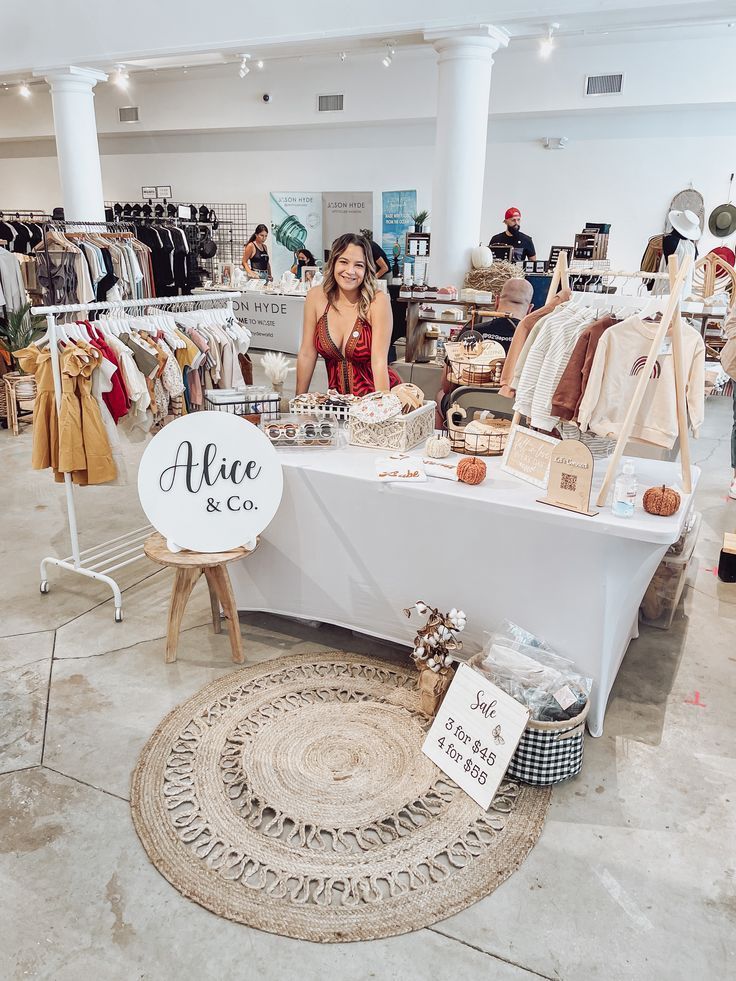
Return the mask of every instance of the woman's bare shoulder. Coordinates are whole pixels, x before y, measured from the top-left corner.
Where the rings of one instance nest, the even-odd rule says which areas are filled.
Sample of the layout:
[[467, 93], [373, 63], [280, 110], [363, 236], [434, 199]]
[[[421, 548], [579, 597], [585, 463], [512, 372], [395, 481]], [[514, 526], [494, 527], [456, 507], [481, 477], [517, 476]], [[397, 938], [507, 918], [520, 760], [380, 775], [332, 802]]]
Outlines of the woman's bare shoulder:
[[323, 287], [320, 285], [311, 287], [307, 292], [306, 297], [306, 303], [314, 307], [326, 306], [327, 300]]
[[390, 300], [388, 295], [382, 290], [378, 289], [371, 302], [370, 309], [372, 311], [384, 311], [390, 309]]

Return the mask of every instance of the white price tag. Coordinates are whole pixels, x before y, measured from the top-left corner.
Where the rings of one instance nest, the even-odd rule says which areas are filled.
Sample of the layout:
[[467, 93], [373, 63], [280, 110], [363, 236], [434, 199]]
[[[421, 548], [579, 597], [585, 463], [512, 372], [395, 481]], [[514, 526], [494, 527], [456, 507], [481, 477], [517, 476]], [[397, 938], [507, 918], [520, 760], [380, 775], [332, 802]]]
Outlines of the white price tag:
[[422, 748], [424, 753], [484, 809], [488, 808], [502, 780], [529, 719], [530, 711], [466, 664], [460, 664]]
[[660, 349], [657, 356], [666, 356], [672, 354], [672, 341], [671, 337], [665, 337], [662, 342]]
[[563, 710], [568, 708], [571, 705], [575, 703], [577, 699], [575, 695], [569, 687], [570, 686], [565, 685], [556, 692], [555, 692], [553, 696]]

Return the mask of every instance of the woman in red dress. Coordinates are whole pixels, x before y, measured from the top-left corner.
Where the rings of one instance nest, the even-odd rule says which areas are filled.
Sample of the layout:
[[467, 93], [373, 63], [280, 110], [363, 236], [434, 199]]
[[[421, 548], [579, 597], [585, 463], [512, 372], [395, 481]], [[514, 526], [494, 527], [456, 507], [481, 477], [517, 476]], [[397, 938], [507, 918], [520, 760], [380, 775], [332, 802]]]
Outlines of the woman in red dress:
[[362, 396], [375, 391], [386, 391], [402, 382], [400, 377], [388, 367], [388, 352], [392, 330], [392, 314], [388, 296], [377, 288], [372, 250], [364, 237], [353, 234], [346, 234], [335, 240], [325, 270], [323, 284], [308, 291], [305, 302], [303, 335], [297, 361], [296, 395], [305, 394], [309, 389], [319, 354], [323, 356], [327, 368], [329, 388], [344, 394]]

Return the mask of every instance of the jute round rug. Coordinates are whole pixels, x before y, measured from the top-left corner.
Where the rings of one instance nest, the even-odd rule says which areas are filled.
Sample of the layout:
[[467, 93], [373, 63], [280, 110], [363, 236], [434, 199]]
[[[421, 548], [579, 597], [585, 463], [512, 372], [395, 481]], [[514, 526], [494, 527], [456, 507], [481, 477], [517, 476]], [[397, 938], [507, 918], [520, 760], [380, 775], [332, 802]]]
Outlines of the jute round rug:
[[182, 894], [221, 916], [280, 935], [321, 942], [365, 940], [410, 932], [450, 916], [490, 893], [520, 865], [540, 835], [551, 792], [504, 781], [486, 813], [420, 752], [429, 722], [419, 713], [415, 669], [339, 652], [289, 657], [240, 670], [207, 686], [164, 718], [144, 748], [133, 775], [131, 805], [136, 830], [153, 864]]

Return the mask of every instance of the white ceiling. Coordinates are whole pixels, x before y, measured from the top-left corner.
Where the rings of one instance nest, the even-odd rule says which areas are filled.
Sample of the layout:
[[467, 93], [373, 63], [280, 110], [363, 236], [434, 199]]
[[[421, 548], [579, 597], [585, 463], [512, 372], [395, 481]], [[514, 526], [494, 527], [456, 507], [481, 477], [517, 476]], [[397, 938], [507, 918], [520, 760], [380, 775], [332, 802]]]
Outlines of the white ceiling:
[[375, 0], [363, 7], [338, 0], [322, 0], [309, 4], [299, 0], [277, 0], [272, 4], [244, 3], [240, 0], [157, 0], [127, 0], [124, 17], [118, 0], [64, 0], [36, 0], [32, 3], [0, 4], [0, 79], [17, 82], [34, 68], [73, 63], [108, 70], [119, 61], [134, 71], [188, 69], [234, 61], [243, 51], [268, 60], [335, 57], [341, 49], [353, 54], [377, 49], [391, 38], [400, 47], [424, 46], [423, 30], [493, 23], [508, 30], [514, 46], [528, 46], [545, 34], [549, 23], [558, 23], [559, 46], [633, 42], [720, 35], [731, 29], [736, 37], [736, 0], [611, 0], [454, 0], [424, 0], [418, 5], [403, 5], [400, 0]]

